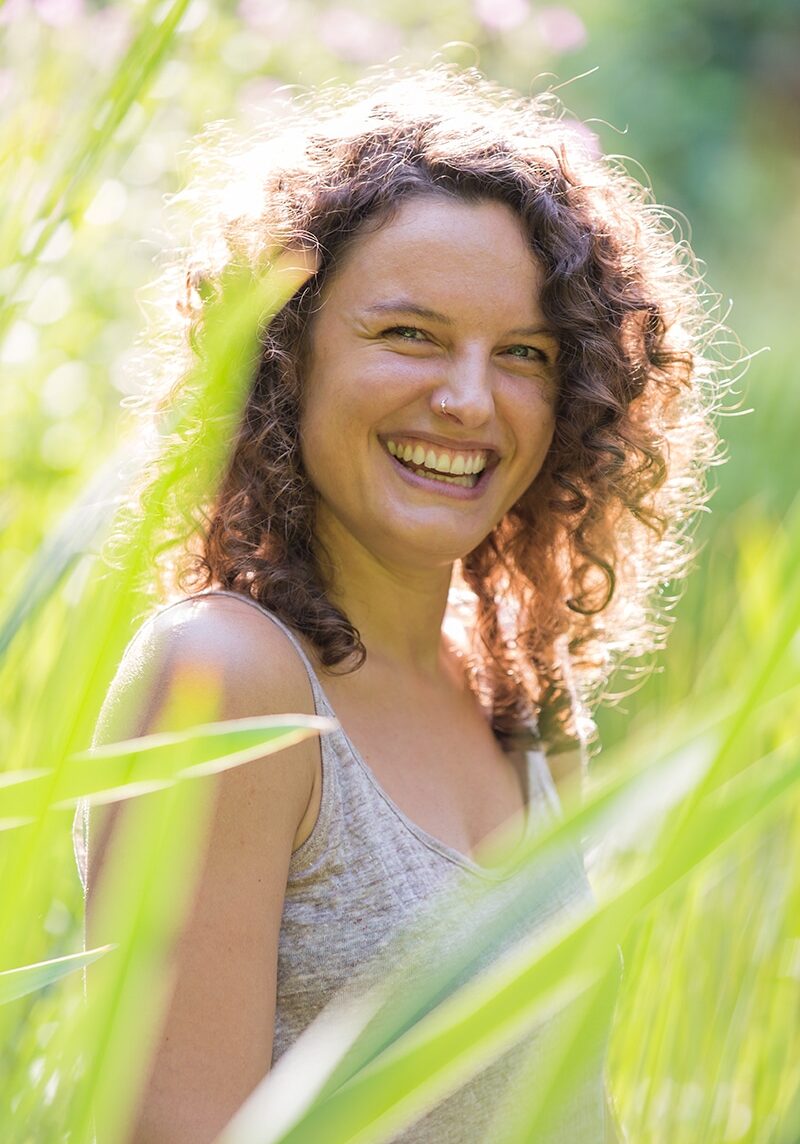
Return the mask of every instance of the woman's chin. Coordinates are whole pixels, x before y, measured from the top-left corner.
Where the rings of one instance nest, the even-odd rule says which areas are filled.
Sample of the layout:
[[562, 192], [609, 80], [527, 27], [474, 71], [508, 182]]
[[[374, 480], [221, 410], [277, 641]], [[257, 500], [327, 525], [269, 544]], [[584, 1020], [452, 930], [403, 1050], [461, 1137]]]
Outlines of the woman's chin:
[[483, 542], [492, 530], [492, 526], [486, 525], [480, 528], [471, 527], [464, 521], [431, 520], [427, 521], [411, 520], [407, 517], [395, 518], [393, 527], [384, 529], [376, 555], [393, 565], [406, 564], [416, 572], [427, 568], [434, 572], [463, 559]]

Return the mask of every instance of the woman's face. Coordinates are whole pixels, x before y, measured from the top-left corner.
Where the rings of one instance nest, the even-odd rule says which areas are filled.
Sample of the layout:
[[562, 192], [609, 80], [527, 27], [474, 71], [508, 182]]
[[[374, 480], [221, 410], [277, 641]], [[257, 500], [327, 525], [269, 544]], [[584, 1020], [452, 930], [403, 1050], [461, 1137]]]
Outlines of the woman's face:
[[535, 479], [549, 447], [554, 429], [557, 340], [546, 328], [539, 306], [541, 271], [530, 252], [520, 220], [508, 206], [489, 201], [474, 203], [431, 195], [406, 200], [388, 222], [353, 241], [327, 285], [313, 325], [301, 423], [302, 456], [309, 476], [318, 493], [318, 532], [333, 554], [353, 542], [389, 565], [434, 566], [449, 564], [476, 548]]

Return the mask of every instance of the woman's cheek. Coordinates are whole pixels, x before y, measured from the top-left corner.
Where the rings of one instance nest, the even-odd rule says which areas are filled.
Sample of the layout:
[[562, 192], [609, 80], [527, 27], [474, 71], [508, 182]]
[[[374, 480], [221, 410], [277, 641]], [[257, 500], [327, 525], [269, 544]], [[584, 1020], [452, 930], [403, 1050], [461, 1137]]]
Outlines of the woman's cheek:
[[384, 395], [391, 394], [410, 400], [426, 396], [445, 381], [446, 377], [442, 364], [434, 359], [413, 357], [398, 354], [376, 364], [368, 377], [371, 381], [379, 385]]

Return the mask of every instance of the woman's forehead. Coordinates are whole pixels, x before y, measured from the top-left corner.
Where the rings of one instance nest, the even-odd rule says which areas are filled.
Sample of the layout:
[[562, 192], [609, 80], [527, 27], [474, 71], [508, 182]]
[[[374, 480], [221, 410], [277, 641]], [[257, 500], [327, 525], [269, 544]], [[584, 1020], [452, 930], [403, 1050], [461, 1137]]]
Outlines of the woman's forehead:
[[354, 239], [336, 270], [328, 295], [344, 305], [374, 312], [425, 309], [434, 320], [453, 320], [462, 308], [503, 306], [504, 312], [513, 308], [516, 322], [523, 327], [539, 321], [538, 298], [543, 274], [531, 251], [529, 241], [519, 217], [506, 205], [489, 201], [470, 202], [436, 196], [408, 200], [382, 225]]

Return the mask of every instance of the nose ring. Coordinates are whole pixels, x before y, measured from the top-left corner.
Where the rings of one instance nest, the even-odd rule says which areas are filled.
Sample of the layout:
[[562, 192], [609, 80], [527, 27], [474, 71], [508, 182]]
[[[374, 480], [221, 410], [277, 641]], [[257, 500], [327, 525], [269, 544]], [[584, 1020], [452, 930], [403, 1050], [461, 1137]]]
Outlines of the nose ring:
[[447, 411], [446, 407], [448, 398], [444, 396], [441, 400], [440, 405], [441, 411], [443, 416], [447, 416]]

